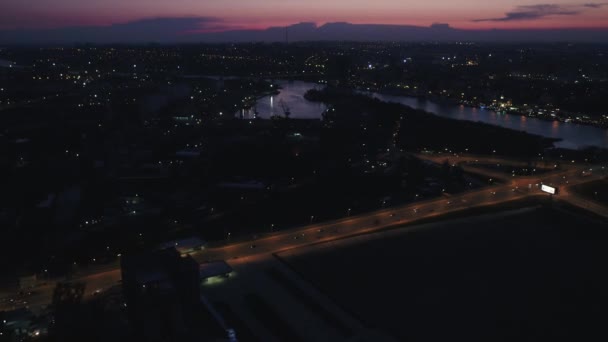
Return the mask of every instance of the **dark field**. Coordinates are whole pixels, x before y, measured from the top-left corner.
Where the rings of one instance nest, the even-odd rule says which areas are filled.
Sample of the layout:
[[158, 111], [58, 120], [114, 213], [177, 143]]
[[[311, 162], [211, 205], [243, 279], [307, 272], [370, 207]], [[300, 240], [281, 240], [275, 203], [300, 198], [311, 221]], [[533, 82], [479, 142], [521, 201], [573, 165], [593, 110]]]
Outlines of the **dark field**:
[[605, 262], [608, 258], [608, 224], [594, 221], [568, 213], [547, 208], [539, 208], [508, 215], [498, 215], [477, 220], [455, 221], [420, 230], [290, 257], [286, 260], [293, 268], [318, 286], [321, 290], [372, 328], [387, 332], [400, 340], [415, 341], [538, 341], [553, 340], [604, 341], [608, 339], [608, 332], [604, 328], [608, 314], [605, 309], [608, 304], [608, 276], [605, 271]]
[[608, 181], [604, 179], [605, 180], [598, 180], [578, 185], [574, 187], [574, 191], [581, 194], [588, 199], [604, 204], [608, 204]]

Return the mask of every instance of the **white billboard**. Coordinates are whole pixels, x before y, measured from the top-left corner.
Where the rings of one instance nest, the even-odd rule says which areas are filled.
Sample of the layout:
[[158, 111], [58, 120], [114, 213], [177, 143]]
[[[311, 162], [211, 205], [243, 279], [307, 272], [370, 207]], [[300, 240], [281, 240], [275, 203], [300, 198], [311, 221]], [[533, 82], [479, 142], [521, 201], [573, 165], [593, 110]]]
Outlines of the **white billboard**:
[[551, 194], [555, 194], [556, 192], [556, 188], [542, 184], [541, 186], [541, 190], [544, 192]]

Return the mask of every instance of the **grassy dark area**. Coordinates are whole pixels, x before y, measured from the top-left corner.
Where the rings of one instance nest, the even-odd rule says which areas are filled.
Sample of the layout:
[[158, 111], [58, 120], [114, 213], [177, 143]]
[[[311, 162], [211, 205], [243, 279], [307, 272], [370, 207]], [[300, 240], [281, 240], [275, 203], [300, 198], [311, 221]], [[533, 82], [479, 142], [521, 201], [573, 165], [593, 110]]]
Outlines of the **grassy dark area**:
[[237, 316], [229, 305], [223, 302], [214, 302], [214, 306], [218, 312], [222, 315], [229, 327], [235, 329], [237, 337], [239, 341], [248, 342], [259, 342], [259, 341], [243, 321], [243, 320]]
[[608, 256], [608, 225], [567, 212], [546, 208], [540, 208], [514, 215], [471, 221], [447, 222], [436, 227], [312, 254], [293, 257], [287, 260], [293, 267], [341, 305], [374, 328], [389, 332], [400, 340], [417, 341], [461, 340], [476, 341], [553, 340], [560, 338], [570, 340], [606, 340], [608, 334], [603, 327], [608, 315], [603, 308], [608, 304], [608, 278], [603, 271], [603, 262]]
[[399, 130], [396, 139], [398, 147], [411, 151], [417, 151], [425, 149], [434, 150], [444, 150], [449, 146], [452, 151], [470, 151], [471, 153], [488, 154], [496, 153], [521, 157], [531, 157], [543, 152], [546, 148], [551, 147], [556, 140], [479, 122], [461, 121], [442, 117], [396, 103], [386, 103], [368, 96], [354, 93], [347, 89], [337, 88], [327, 88], [323, 90], [310, 89], [305, 95], [308, 100], [323, 102], [332, 106], [332, 110], [324, 113], [325, 118], [332, 120], [338, 120], [343, 116], [353, 117], [357, 115], [373, 116], [382, 121], [384, 127], [391, 122], [399, 122]]
[[312, 312], [324, 321], [330, 326], [337, 330], [343, 337], [351, 337], [353, 334], [350, 328], [328, 311], [314, 299], [310, 296], [296, 284], [283, 273], [275, 268], [271, 268], [267, 270], [267, 274], [274, 280], [278, 282], [286, 290], [303, 304]]
[[285, 321], [280, 314], [261, 297], [255, 294], [250, 293], [245, 296], [244, 300], [248, 308], [252, 313], [261, 323], [267, 329], [280, 341], [290, 341], [299, 342], [303, 341], [299, 336]]
[[608, 180], [598, 180], [586, 183], [581, 184], [574, 187], [574, 191], [582, 195], [588, 199], [599, 203], [608, 204]]

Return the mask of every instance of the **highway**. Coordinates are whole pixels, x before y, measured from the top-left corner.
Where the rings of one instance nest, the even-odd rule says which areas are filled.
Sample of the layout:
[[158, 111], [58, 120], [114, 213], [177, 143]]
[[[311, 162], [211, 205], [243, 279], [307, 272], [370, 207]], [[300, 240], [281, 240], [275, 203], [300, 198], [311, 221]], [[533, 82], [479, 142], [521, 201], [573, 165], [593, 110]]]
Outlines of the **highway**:
[[[522, 176], [512, 177], [511, 175], [467, 165], [473, 163], [490, 163], [516, 164], [521, 162], [496, 157], [439, 155], [419, 155], [420, 158], [433, 162], [440, 163], [449, 158], [449, 164], [461, 164], [465, 170], [498, 180], [498, 184], [454, 195], [411, 203], [328, 222], [311, 224], [306, 226], [277, 232], [254, 240], [234, 242], [219, 247], [209, 248], [190, 254], [200, 263], [213, 260], [227, 260], [231, 262], [246, 263], [285, 250], [377, 231], [391, 227], [437, 217], [469, 209], [494, 205], [521, 199], [542, 196], [552, 196], [542, 192], [539, 185], [542, 183], [559, 187], [559, 193], [554, 197], [608, 218], [608, 208], [582, 198], [568, 189], [571, 186], [603, 178], [608, 175], [608, 168], [604, 166], [570, 163], [561, 166], [557, 170], [535, 176]], [[71, 280], [86, 283], [85, 296], [94, 296], [96, 291], [102, 291], [120, 282], [120, 272], [118, 263], [90, 270]], [[56, 280], [35, 288], [33, 293], [22, 300], [16, 301], [16, 296], [5, 295], [0, 301], [0, 311], [13, 309], [25, 306], [36, 312], [50, 303]], [[583, 170], [588, 174], [583, 176]]]

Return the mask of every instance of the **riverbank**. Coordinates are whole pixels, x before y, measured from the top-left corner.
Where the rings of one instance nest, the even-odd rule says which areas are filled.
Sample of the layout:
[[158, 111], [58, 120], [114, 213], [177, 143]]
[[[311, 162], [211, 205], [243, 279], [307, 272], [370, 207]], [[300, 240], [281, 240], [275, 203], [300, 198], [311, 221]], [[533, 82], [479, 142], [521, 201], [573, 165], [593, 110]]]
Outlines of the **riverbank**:
[[[431, 111], [413, 107], [405, 103], [354, 92], [349, 89], [327, 88], [323, 90], [309, 90], [305, 95], [306, 100], [322, 102], [330, 105], [331, 109], [325, 112], [326, 121], [330, 122], [334, 125], [348, 125], [351, 121], [366, 126], [366, 132], [371, 132], [373, 125], [387, 129], [396, 124], [394, 131], [390, 129], [387, 133], [392, 136], [392, 140], [396, 147], [406, 151], [433, 150], [466, 151], [470, 153], [511, 155], [520, 156], [535, 156], [554, 146], [558, 139], [482, 122], [478, 122], [437, 115]], [[368, 127], [365, 122], [370, 121]]]
[[[395, 102], [439, 116], [463, 121], [482, 122], [493, 126], [497, 126], [554, 139], [556, 148], [561, 149], [581, 150], [590, 147], [608, 149], [608, 130], [588, 125], [580, 125], [572, 122], [568, 123], [547, 120], [532, 116], [509, 114], [498, 114], [493, 111], [470, 106], [461, 105], [452, 101], [440, 100], [436, 102], [428, 96], [413, 97], [415, 96], [391, 95], [395, 92], [384, 91], [380, 93], [369, 92], [370, 94], [386, 102]], [[260, 118], [269, 118], [274, 115], [283, 115], [282, 111], [277, 105], [281, 99], [291, 110], [291, 118], [320, 119], [325, 107], [319, 103], [310, 102], [303, 97], [304, 93], [310, 89], [325, 87], [327, 84], [294, 80], [275, 80], [276, 84], [281, 86], [280, 94], [261, 98], [257, 103]], [[244, 112], [242, 119], [253, 119], [253, 113]], [[235, 114], [239, 117], [240, 111]]]
[[[595, 120], [584, 114], [564, 113], [558, 110], [541, 108], [535, 107], [524, 110], [512, 109], [519, 107], [512, 106], [508, 108], [495, 105], [486, 105], [482, 102], [472, 103], [468, 101], [458, 100], [449, 97], [439, 96], [434, 94], [428, 95], [401, 89], [377, 89], [371, 90], [367, 89], [355, 88], [354, 90], [366, 92], [370, 92], [392, 96], [403, 96], [449, 105], [461, 105], [469, 108], [473, 108], [483, 110], [490, 110], [500, 114], [518, 115], [550, 122], [557, 121], [561, 123], [569, 123], [583, 125], [603, 129], [608, 129], [608, 116], [604, 116], [603, 120], [599, 118]], [[531, 115], [534, 111], [538, 114]], [[547, 115], [540, 115], [541, 112]]]

